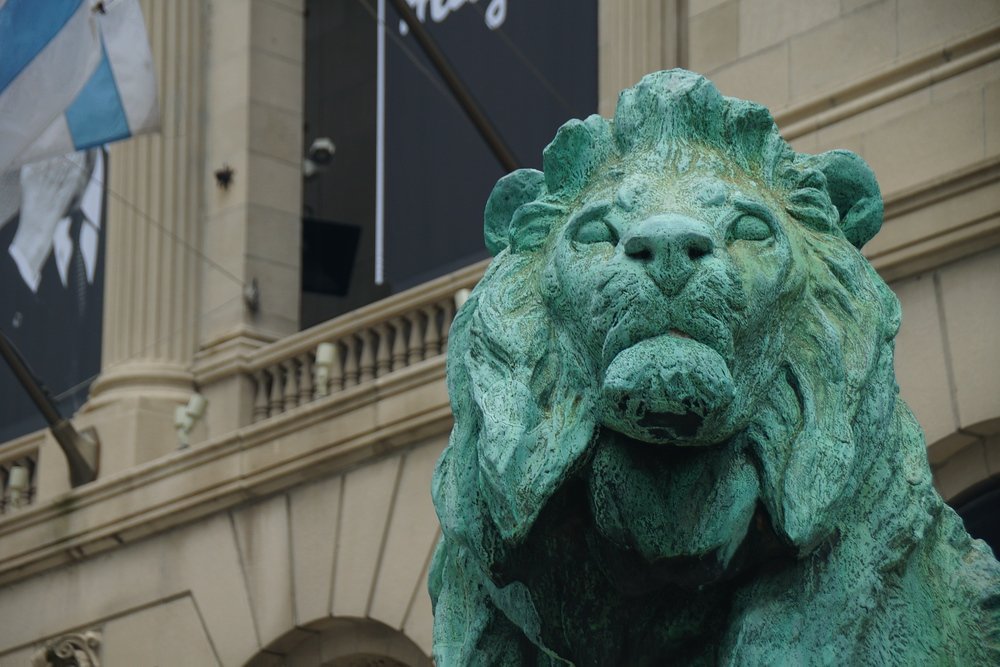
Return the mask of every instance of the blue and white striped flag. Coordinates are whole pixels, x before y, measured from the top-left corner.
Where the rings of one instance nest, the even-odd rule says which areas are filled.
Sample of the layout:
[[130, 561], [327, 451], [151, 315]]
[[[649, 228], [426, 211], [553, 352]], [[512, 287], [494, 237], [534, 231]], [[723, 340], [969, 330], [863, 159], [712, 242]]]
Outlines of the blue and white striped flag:
[[0, 0], [0, 171], [46, 157], [64, 154], [158, 129], [159, 115], [152, 57], [138, 0]]

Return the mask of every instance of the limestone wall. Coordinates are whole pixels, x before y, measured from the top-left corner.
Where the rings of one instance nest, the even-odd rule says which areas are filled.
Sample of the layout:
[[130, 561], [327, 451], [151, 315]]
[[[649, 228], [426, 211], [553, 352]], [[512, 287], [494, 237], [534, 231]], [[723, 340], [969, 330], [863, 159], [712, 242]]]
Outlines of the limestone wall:
[[[427, 567], [438, 536], [437, 521], [427, 491], [435, 462], [446, 442], [443, 434], [364, 465], [248, 501], [92, 557], [7, 584], [0, 597], [0, 666], [24, 667], [31, 654], [51, 638], [71, 632], [93, 630], [101, 632], [101, 665], [203, 665], [282, 664], [282, 657], [295, 654], [302, 659], [324, 651], [327, 658], [366, 652], [401, 660], [410, 665], [429, 665], [431, 614], [426, 585]], [[331, 619], [355, 619], [347, 626], [333, 624]], [[327, 664], [318, 662], [291, 662], [287, 664]]]

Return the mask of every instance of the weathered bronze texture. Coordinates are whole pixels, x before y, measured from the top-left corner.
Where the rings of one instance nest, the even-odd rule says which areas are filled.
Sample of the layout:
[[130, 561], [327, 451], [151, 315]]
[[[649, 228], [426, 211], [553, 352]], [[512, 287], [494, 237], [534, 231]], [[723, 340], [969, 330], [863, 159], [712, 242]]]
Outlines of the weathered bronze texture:
[[720, 95], [709, 80], [675, 69], [650, 75], [621, 95], [614, 118], [567, 122], [544, 152], [544, 172], [522, 169], [499, 180], [485, 208], [485, 237], [495, 260], [457, 316], [450, 336], [448, 376], [455, 426], [436, 473], [432, 492], [444, 532], [429, 577], [435, 612], [435, 655], [438, 665], [611, 665], [1000, 664], [1000, 567], [984, 543], [972, 539], [932, 487], [922, 432], [898, 394], [893, 367], [893, 341], [900, 324], [899, 302], [858, 250], [882, 225], [882, 199], [872, 170], [852, 152], [801, 155], [785, 144], [765, 107]]

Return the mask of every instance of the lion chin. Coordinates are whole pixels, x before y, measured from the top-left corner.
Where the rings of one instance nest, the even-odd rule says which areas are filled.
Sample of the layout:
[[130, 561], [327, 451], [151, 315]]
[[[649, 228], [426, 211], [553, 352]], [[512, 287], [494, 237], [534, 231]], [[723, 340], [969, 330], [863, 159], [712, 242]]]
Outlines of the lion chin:
[[731, 424], [727, 414], [737, 391], [725, 359], [712, 348], [676, 331], [631, 345], [616, 355], [606, 370], [601, 389], [601, 424], [586, 474], [590, 506], [595, 528], [608, 543], [601, 552], [613, 563], [624, 553], [639, 555], [628, 569], [609, 568], [609, 575], [620, 590], [630, 592], [668, 582], [694, 588], [733, 574], [730, 564], [746, 537], [758, 506], [761, 488], [749, 451], [725, 431]]
[[734, 559], [746, 541], [758, 510], [761, 487], [747, 450], [733, 447], [733, 443], [705, 449], [660, 447], [605, 429], [598, 435], [596, 447], [585, 473], [590, 511], [595, 529], [604, 542], [599, 556], [611, 564], [628, 555], [629, 568], [607, 570], [615, 586], [628, 595], [669, 583], [691, 589], [734, 576], [747, 560], [761, 557], [747, 549]]

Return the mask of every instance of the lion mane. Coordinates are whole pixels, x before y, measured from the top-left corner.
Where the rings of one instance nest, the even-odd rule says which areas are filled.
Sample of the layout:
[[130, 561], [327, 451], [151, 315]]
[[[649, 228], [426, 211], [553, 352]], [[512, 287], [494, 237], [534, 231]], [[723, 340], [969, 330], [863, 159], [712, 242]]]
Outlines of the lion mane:
[[[759, 105], [722, 96], [708, 80], [689, 72], [674, 70], [649, 75], [621, 95], [613, 120], [594, 116], [565, 124], [543, 153], [543, 171], [522, 169], [499, 180], [485, 208], [485, 241], [495, 260], [455, 318], [449, 339], [448, 384], [455, 424], [434, 478], [433, 495], [443, 534], [431, 568], [430, 587], [435, 609], [435, 654], [438, 664], [830, 664], [983, 664], [1000, 662], [1000, 569], [983, 543], [972, 540], [932, 487], [921, 430], [898, 395], [893, 368], [893, 341], [901, 323], [898, 301], [859, 251], [882, 225], [882, 200], [873, 173], [858, 156], [843, 150], [812, 156], [794, 152], [781, 137], [769, 112]], [[719, 178], [753, 192], [767, 192], [790, 248], [764, 322], [734, 335], [728, 369], [718, 371], [733, 383], [719, 427], [691, 427], [690, 447], [674, 447], [688, 460], [704, 452], [738, 451], [746, 462], [733, 503], [720, 500], [728, 486], [703, 497], [725, 509], [753, 490], [753, 499], [737, 512], [723, 546], [707, 544], [712, 512], [669, 490], [646, 492], [642, 486], [673, 466], [673, 453], [657, 463], [657, 475], [641, 473], [602, 491], [594, 481], [605, 443], [625, 438], [609, 431], [603, 400], [601, 354], [580, 332], [593, 325], [569, 297], [574, 273], [592, 265], [568, 266], [558, 260], [569, 224], [601, 192], [626, 208], [636, 174], [655, 175], [689, 201], [698, 191], [682, 185], [692, 179]], [[594, 527], [595, 517], [624, 514], [657, 503], [668, 509], [641, 516], [633, 533]], [[649, 551], [673, 539], [684, 547], [685, 558], [661, 558]], [[712, 411], [694, 400], [697, 425]], [[647, 494], [634, 502], [613, 496], [621, 491]], [[644, 449], [635, 466], [649, 466]], [[636, 586], [622, 585], [617, 570]]]

